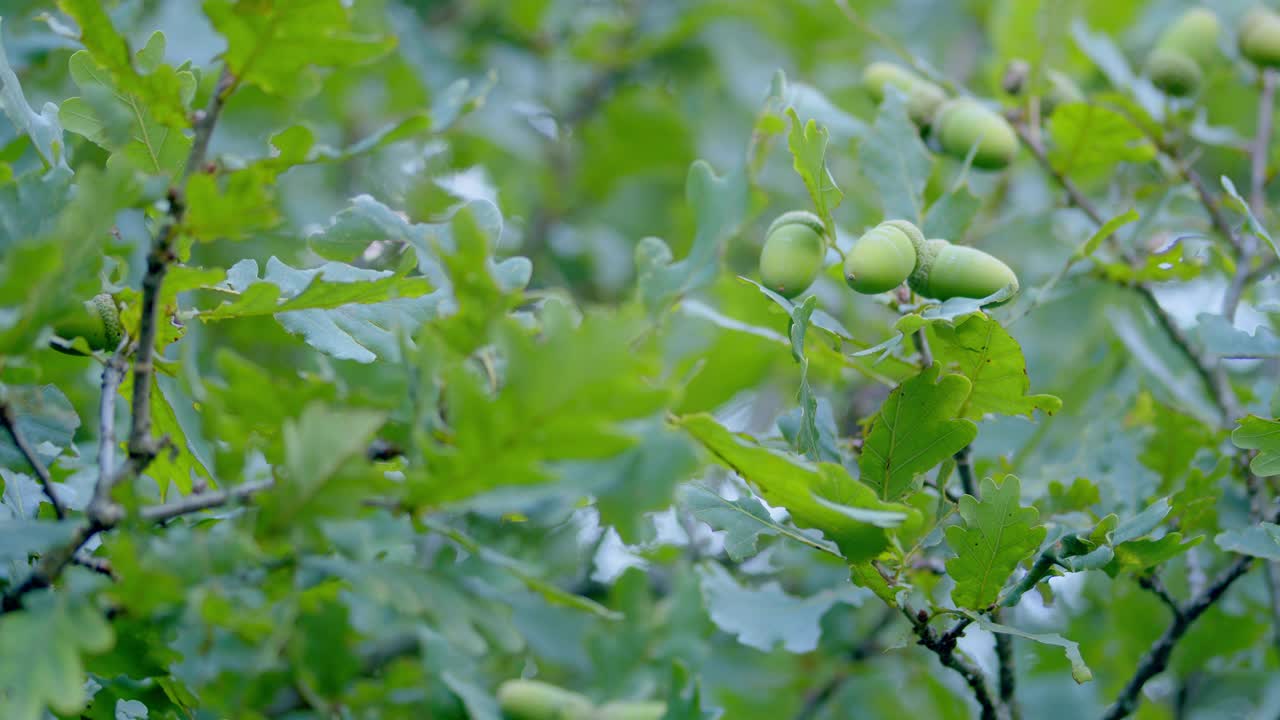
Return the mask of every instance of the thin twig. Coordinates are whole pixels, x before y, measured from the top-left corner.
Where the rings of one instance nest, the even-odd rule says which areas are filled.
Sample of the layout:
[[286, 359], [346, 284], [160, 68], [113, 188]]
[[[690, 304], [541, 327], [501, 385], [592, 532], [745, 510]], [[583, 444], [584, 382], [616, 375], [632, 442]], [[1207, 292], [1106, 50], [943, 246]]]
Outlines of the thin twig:
[[1140, 586], [1156, 595], [1170, 610], [1174, 618], [1177, 619], [1181, 617], [1182, 609], [1176, 599], [1172, 595], [1157, 574], [1152, 574], [1138, 577], [1138, 582]]
[[242, 484], [225, 490], [188, 495], [178, 500], [161, 505], [146, 507], [139, 510], [139, 515], [142, 519], [153, 522], [163, 522], [184, 515], [245, 500], [255, 494], [271, 488], [275, 482], [271, 480], [262, 480]]
[[1140, 661], [1134, 674], [1113, 703], [1102, 716], [1103, 720], [1117, 720], [1126, 717], [1136, 710], [1141, 698], [1141, 691], [1146, 682], [1166, 668], [1175, 645], [1199, 616], [1221, 597], [1234, 582], [1246, 573], [1252, 563], [1253, 558], [1249, 556], [1240, 556], [1197, 596], [1181, 607], [1180, 613], [1149, 649]]
[[38, 478], [43, 491], [49, 500], [56, 516], [60, 520], [65, 519], [66, 515], [65, 509], [55, 493], [53, 480], [48, 470], [39, 459], [35, 451], [29, 444], [17, 425], [17, 421], [12, 408], [8, 403], [0, 404], [0, 423], [4, 428], [19, 451]]
[[[940, 637], [930, 626], [926, 612], [915, 613], [904, 604], [900, 609], [911, 623], [920, 644], [934, 653], [942, 665], [958, 672], [972, 690], [973, 694], [981, 709], [981, 720], [997, 720], [1001, 717], [999, 701], [992, 693], [980, 668], [973, 663], [956, 654], [956, 640], [955, 627]], [[962, 629], [961, 623], [972, 622], [968, 617], [956, 624]]]

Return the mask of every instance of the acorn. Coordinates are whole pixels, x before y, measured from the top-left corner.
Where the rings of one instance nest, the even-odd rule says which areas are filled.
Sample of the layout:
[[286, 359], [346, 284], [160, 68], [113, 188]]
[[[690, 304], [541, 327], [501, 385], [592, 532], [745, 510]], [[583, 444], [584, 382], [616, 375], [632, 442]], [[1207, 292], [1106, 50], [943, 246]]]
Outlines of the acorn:
[[1168, 95], [1179, 97], [1190, 95], [1198, 89], [1202, 81], [1204, 67], [1213, 61], [1216, 55], [1220, 24], [1216, 14], [1206, 8], [1194, 8], [1184, 13], [1162, 33], [1147, 60], [1145, 72], [1154, 84]]
[[906, 221], [897, 220], [882, 223], [873, 228], [858, 239], [846, 255], [843, 266], [846, 282], [855, 291], [864, 294], [875, 294], [888, 291], [904, 283], [916, 265], [917, 247], [924, 244], [923, 235], [916, 226]]
[[810, 287], [822, 269], [826, 253], [823, 222], [815, 214], [805, 211], [791, 211], [782, 214], [772, 222], [766, 233], [766, 239], [761, 251], [759, 265], [762, 284], [787, 298], [795, 297]]
[[937, 109], [947, 98], [945, 91], [939, 86], [908, 69], [886, 62], [873, 62], [865, 67], [863, 73], [863, 82], [874, 102], [878, 104], [883, 101], [885, 94], [885, 87], [891, 85], [903, 93], [907, 98], [907, 109], [909, 117], [919, 125], [927, 125], [933, 117]]
[[593, 720], [595, 713], [595, 705], [585, 696], [548, 683], [532, 680], [510, 680], [501, 684], [496, 694], [500, 708], [508, 720]]
[[943, 301], [957, 297], [979, 299], [987, 297], [1006, 287], [1011, 287], [1015, 293], [1019, 287], [1016, 275], [1004, 262], [985, 252], [968, 246], [954, 245], [942, 239], [930, 239], [925, 244], [919, 256], [915, 269], [908, 278], [908, 284], [914, 291], [923, 296]]
[[1241, 23], [1238, 34], [1239, 51], [1244, 58], [1261, 67], [1280, 68], [1280, 15], [1265, 6], [1259, 5], [1250, 10], [1244, 17]]
[[977, 146], [973, 161], [975, 167], [994, 170], [1007, 167], [1015, 159], [1019, 146], [1018, 136], [1010, 124], [999, 114], [972, 98], [957, 98], [945, 103], [939, 108], [933, 124], [933, 131], [944, 151], [958, 158], [966, 158], [973, 147]]

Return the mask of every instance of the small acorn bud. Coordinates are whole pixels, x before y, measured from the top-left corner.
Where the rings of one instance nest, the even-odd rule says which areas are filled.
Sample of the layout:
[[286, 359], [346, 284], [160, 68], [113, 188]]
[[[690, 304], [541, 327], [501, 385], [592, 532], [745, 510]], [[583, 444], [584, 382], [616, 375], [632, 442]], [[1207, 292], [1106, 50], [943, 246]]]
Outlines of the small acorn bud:
[[815, 215], [806, 211], [791, 211], [781, 215], [769, 226], [759, 262], [762, 285], [788, 298], [794, 297], [810, 287], [823, 267], [826, 251], [823, 222]]
[[977, 148], [973, 161], [973, 166], [984, 169], [1001, 169], [1008, 166], [1016, 156], [1019, 146], [1018, 138], [1013, 128], [1003, 117], [972, 98], [958, 98], [941, 105], [933, 125], [933, 131], [944, 151], [958, 158], [965, 158], [976, 144]]
[[855, 291], [864, 294], [876, 294], [889, 291], [903, 283], [915, 268], [917, 255], [916, 247], [923, 242], [923, 236], [913, 224], [905, 221], [889, 221], [876, 226], [860, 237], [846, 255], [843, 268], [847, 283]]
[[907, 109], [911, 119], [919, 125], [926, 125], [933, 117], [938, 106], [946, 101], [946, 93], [942, 88], [907, 69], [887, 62], [874, 62], [866, 66], [863, 72], [863, 83], [874, 102], [878, 104], [884, 100], [886, 86], [894, 86], [908, 98]]
[[1015, 96], [1021, 95], [1031, 72], [1031, 65], [1024, 59], [1012, 59], [1005, 68], [1001, 81], [1001, 87], [1007, 94]]
[[1013, 271], [1003, 262], [987, 253], [972, 247], [954, 245], [944, 240], [932, 239], [926, 242], [915, 269], [908, 281], [910, 287], [922, 296], [944, 301], [956, 297], [979, 299], [989, 296], [1010, 285], [1016, 293], [1018, 286], [1018, 281]]
[[1280, 15], [1265, 6], [1259, 5], [1250, 10], [1244, 17], [1241, 23], [1238, 34], [1239, 49], [1242, 56], [1251, 62], [1261, 67], [1280, 67]]
[[499, 705], [505, 716], [511, 720], [593, 720], [595, 712], [594, 704], [585, 696], [547, 683], [531, 680], [510, 680], [501, 684], [496, 694]]
[[[92, 350], [114, 350], [119, 344], [123, 336], [123, 329], [119, 316], [119, 312], [111, 295], [102, 292], [84, 303], [57, 322], [53, 328], [56, 335], [68, 341], [81, 336]], [[63, 344], [51, 343], [52, 348], [68, 354], [80, 354]]]
[[655, 701], [646, 701], [642, 702], [612, 702], [601, 706], [593, 720], [661, 720], [666, 714], [667, 706], [665, 702]]

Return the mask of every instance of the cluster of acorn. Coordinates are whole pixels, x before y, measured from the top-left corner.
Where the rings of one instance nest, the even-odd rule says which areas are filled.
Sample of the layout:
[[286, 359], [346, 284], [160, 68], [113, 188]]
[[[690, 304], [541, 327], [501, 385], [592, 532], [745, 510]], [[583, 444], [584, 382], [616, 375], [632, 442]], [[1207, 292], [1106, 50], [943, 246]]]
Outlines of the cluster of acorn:
[[613, 702], [597, 707], [586, 696], [548, 683], [532, 680], [510, 680], [503, 683], [497, 691], [497, 697], [505, 718], [509, 720], [659, 720], [666, 715], [666, 703], [658, 701]]
[[[1207, 7], [1189, 9], [1164, 30], [1146, 60], [1145, 71], [1152, 83], [1170, 96], [1181, 97], [1190, 95], [1198, 90], [1203, 80], [1205, 67], [1212, 63], [1217, 53], [1221, 27], [1217, 15]], [[1244, 58], [1261, 67], [1280, 67], [1280, 15], [1265, 6], [1256, 6], [1243, 16], [1237, 33], [1238, 49]]]
[[[941, 239], [927, 239], [917, 226], [907, 220], [887, 220], [860, 236], [845, 257], [843, 267], [845, 279], [854, 291], [864, 294], [876, 294], [889, 291], [906, 282], [911, 289], [925, 297], [942, 300], [960, 297], [978, 299], [987, 297], [1007, 287], [1016, 292], [1019, 285], [1015, 273], [1004, 263], [990, 254], [971, 247], [956, 245]], [[788, 298], [795, 297], [811, 285], [821, 270], [826, 252], [823, 224], [818, 217], [806, 211], [791, 211], [781, 215], [770, 225], [760, 257], [760, 272], [763, 285]]]

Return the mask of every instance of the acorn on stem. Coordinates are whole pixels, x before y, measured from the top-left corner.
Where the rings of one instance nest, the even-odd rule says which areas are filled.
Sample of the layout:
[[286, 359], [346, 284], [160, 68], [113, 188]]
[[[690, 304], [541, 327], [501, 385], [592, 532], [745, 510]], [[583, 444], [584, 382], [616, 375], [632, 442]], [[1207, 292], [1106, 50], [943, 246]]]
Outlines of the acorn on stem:
[[1199, 88], [1203, 77], [1203, 68], [1213, 60], [1217, 50], [1217, 42], [1220, 31], [1220, 23], [1216, 15], [1205, 7], [1189, 9], [1163, 32], [1147, 59], [1146, 73], [1155, 85], [1169, 95], [1177, 97], [1190, 95]]
[[1010, 165], [1016, 156], [1019, 146], [1017, 134], [1005, 118], [973, 98], [957, 98], [944, 103], [938, 110], [933, 125], [933, 132], [945, 152], [959, 158], [966, 158], [976, 144], [973, 166], [984, 169], [1001, 169]]
[[1257, 5], [1244, 15], [1238, 33], [1238, 44], [1241, 55], [1252, 63], [1265, 68], [1273, 68], [1280, 67], [1280, 15], [1265, 6]]
[[876, 294], [888, 291], [902, 284], [908, 277], [916, 265], [917, 248], [924, 243], [923, 234], [912, 224], [905, 221], [887, 221], [873, 228], [857, 240], [846, 255], [843, 268], [846, 281], [851, 288], [862, 294]]
[[123, 336], [123, 329], [119, 316], [119, 312], [111, 295], [102, 292], [58, 320], [53, 326], [56, 336], [68, 342], [62, 343], [55, 341], [50, 343], [52, 348], [66, 354], [81, 355], [67, 343], [81, 336], [92, 350], [114, 350], [119, 344]]
[[919, 125], [927, 125], [933, 117], [938, 106], [945, 102], [947, 96], [942, 88], [910, 70], [891, 63], [877, 61], [865, 66], [863, 73], [863, 82], [874, 102], [878, 104], [883, 101], [886, 86], [894, 86], [908, 98], [907, 109], [911, 119]]
[[957, 297], [979, 299], [987, 297], [1006, 287], [1012, 287], [1013, 292], [1017, 292], [1019, 286], [1016, 274], [1004, 262], [985, 252], [968, 246], [954, 245], [945, 240], [931, 238], [925, 244], [919, 255], [916, 267], [908, 279], [908, 286], [922, 296], [940, 300], [946, 300]]
[[759, 263], [762, 284], [787, 298], [795, 297], [811, 286], [822, 268], [826, 252], [824, 236], [825, 229], [822, 220], [812, 213], [805, 211], [791, 211], [782, 214], [769, 226], [761, 253]]
[[[846, 278], [851, 288], [863, 294], [874, 294], [891, 290], [905, 281], [912, 290], [923, 296], [942, 301], [957, 297], [982, 299], [1010, 286], [1015, 293], [1019, 285], [1015, 273], [1002, 261], [976, 248], [954, 245], [942, 239], [926, 239], [916, 226], [904, 220], [883, 222], [861, 237], [846, 256], [844, 267]], [[903, 261], [906, 253], [910, 262]]]

